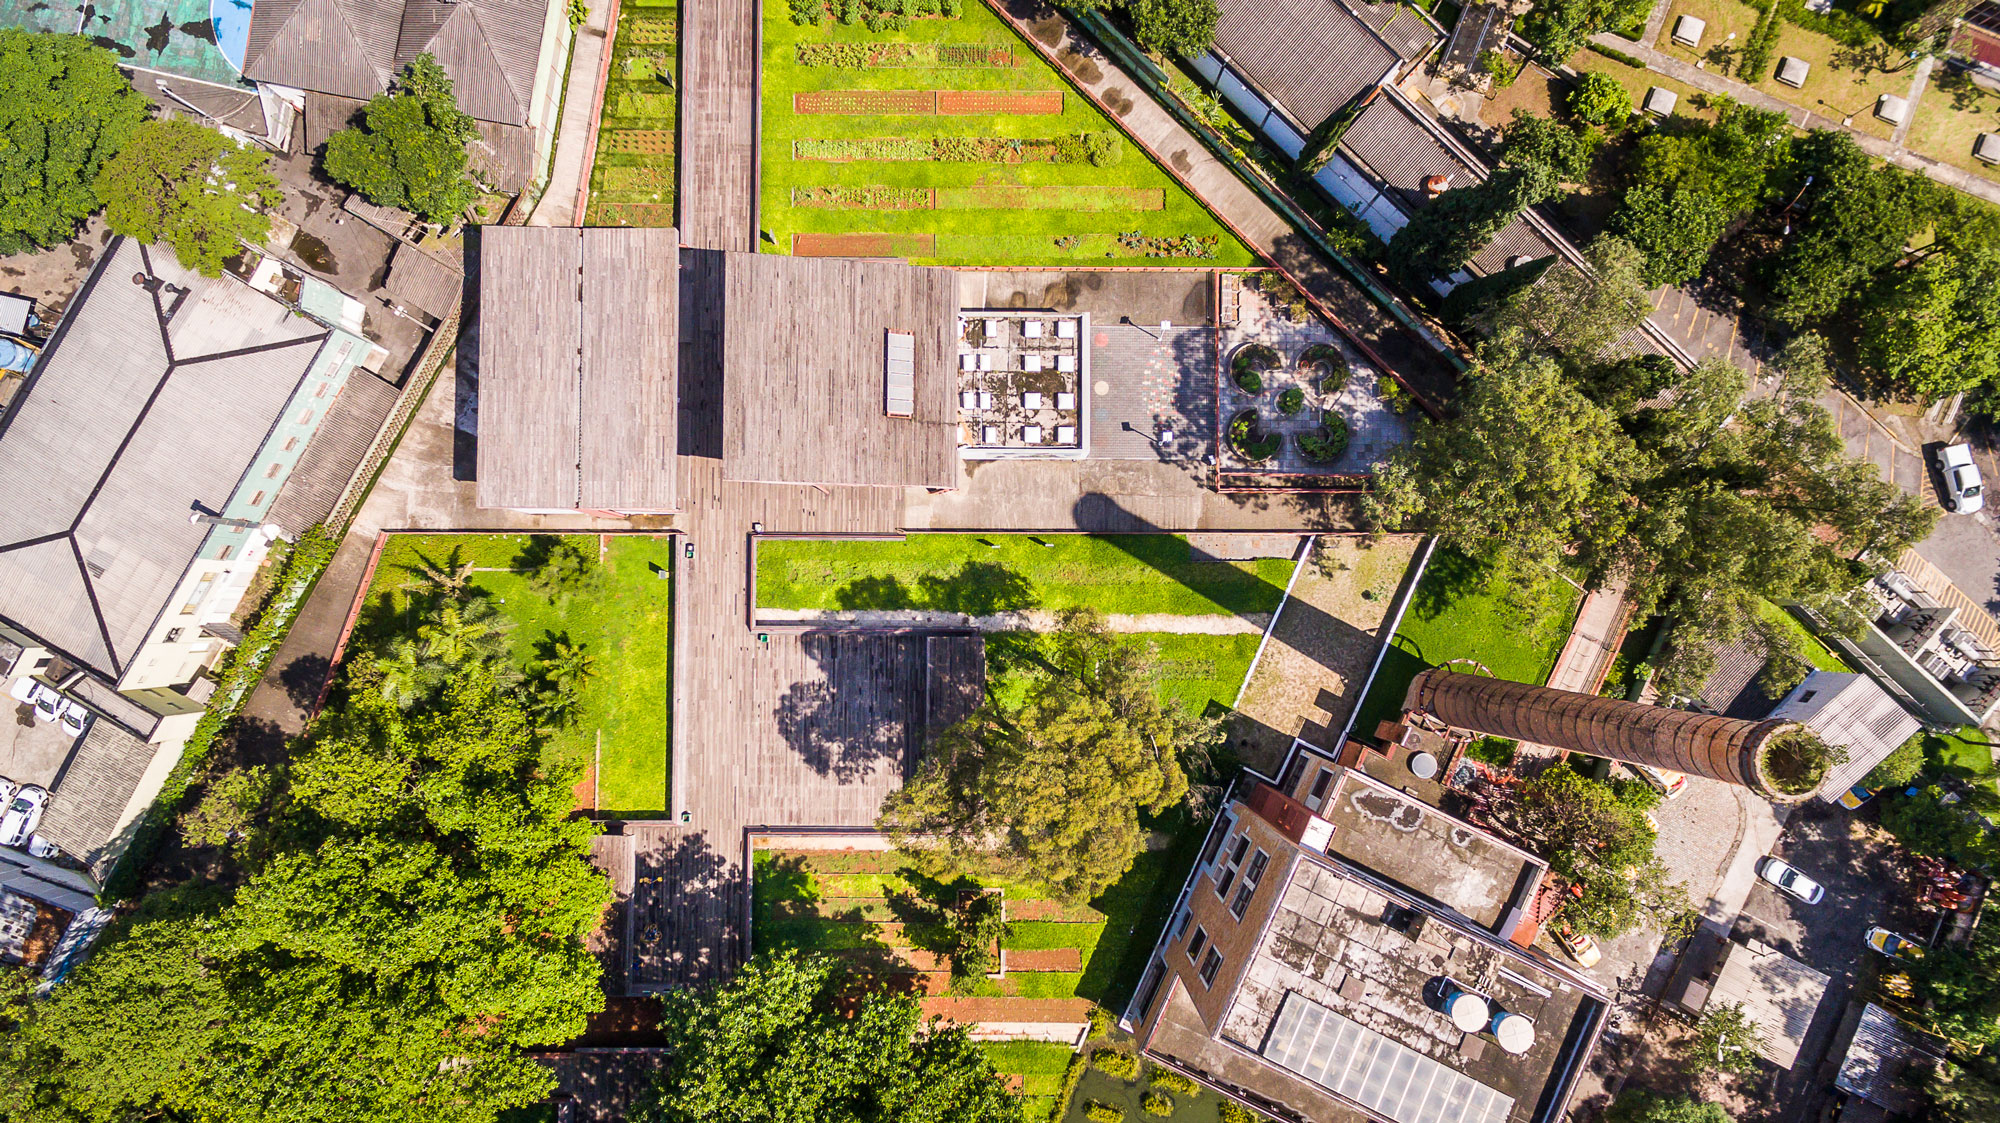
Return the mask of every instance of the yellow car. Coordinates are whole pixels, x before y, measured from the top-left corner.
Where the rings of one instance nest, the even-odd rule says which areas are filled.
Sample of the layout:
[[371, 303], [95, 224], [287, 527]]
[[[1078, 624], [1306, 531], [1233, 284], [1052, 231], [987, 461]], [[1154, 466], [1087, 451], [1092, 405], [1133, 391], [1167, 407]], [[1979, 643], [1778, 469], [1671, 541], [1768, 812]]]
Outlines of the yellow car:
[[1868, 946], [1889, 957], [1912, 960], [1922, 959], [1924, 955], [1924, 948], [1909, 938], [1892, 932], [1879, 926], [1868, 928], [1865, 939]]
[[1591, 935], [1577, 933], [1565, 925], [1553, 929], [1553, 934], [1559, 946], [1581, 966], [1587, 969], [1594, 966], [1601, 958], [1601, 952]]
[[1838, 801], [1841, 806], [1849, 810], [1856, 810], [1870, 799], [1875, 793], [1857, 783], [1841, 795]]

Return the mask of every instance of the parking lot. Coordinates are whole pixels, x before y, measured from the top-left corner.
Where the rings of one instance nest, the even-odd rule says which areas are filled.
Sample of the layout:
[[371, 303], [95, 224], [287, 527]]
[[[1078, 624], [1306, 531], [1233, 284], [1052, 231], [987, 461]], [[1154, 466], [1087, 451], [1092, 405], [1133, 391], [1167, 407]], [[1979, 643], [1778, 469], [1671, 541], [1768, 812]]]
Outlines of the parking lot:
[[1873, 804], [1856, 813], [1814, 799], [1798, 809], [1789, 820], [1774, 852], [1826, 887], [1822, 902], [1810, 906], [1760, 880], [1750, 893], [1736, 927], [1736, 938], [1754, 937], [1828, 975], [1829, 984], [1794, 1068], [1775, 1075], [1763, 1099], [1775, 1109], [1771, 1117], [1789, 1123], [1818, 1118], [1831, 1081], [1832, 1070], [1822, 1071], [1823, 1060], [1846, 1003], [1859, 986], [1870, 983], [1884, 960], [1863, 945], [1864, 932], [1877, 924], [1927, 941], [1938, 914], [1920, 911], [1908, 885], [1906, 859], [1876, 823]]

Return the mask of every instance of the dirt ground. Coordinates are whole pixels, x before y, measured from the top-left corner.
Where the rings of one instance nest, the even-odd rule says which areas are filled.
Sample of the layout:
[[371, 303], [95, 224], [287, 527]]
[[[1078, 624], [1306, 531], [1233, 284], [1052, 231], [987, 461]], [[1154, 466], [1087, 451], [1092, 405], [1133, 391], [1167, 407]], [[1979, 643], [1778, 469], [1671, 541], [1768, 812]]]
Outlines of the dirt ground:
[[1300, 575], [1238, 705], [1233, 742], [1244, 763], [1267, 774], [1279, 766], [1296, 736], [1332, 750], [1328, 741], [1339, 733], [1356, 704], [1377, 651], [1379, 632], [1422, 540], [1417, 536], [1385, 536], [1372, 544], [1361, 536], [1321, 536], [1314, 547], [1322, 555]]

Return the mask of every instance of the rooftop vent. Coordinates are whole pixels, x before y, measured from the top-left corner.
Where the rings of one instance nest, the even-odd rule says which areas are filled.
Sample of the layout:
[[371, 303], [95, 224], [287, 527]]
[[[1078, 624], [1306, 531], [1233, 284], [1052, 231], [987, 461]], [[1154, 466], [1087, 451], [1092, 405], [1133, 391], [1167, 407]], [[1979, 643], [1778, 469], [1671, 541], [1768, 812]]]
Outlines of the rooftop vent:
[[1434, 174], [1425, 178], [1423, 182], [1423, 189], [1427, 196], [1434, 198], [1445, 192], [1449, 185], [1449, 179], [1446, 175]]
[[888, 331], [886, 335], [885, 364], [885, 413], [890, 417], [908, 418], [913, 415], [914, 399], [914, 334], [909, 332]]

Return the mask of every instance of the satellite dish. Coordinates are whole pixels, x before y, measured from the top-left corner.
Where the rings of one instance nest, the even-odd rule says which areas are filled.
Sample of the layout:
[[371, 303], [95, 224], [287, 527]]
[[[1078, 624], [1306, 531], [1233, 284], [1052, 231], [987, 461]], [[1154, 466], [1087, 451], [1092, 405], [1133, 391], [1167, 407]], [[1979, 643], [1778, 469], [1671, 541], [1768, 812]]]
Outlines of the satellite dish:
[[1472, 1033], [1485, 1029], [1491, 1018], [1489, 1006], [1483, 996], [1463, 991], [1454, 990], [1448, 994], [1446, 1001], [1447, 1011], [1454, 1025], [1462, 1032]]
[[1424, 750], [1411, 754], [1407, 762], [1408, 769], [1418, 778], [1427, 780], [1436, 777], [1439, 771], [1439, 764], [1437, 758], [1431, 753]]
[[1501, 1047], [1510, 1054], [1523, 1055], [1531, 1049], [1535, 1040], [1534, 1026], [1531, 1020], [1520, 1014], [1502, 1011], [1492, 1020], [1491, 1031]]

